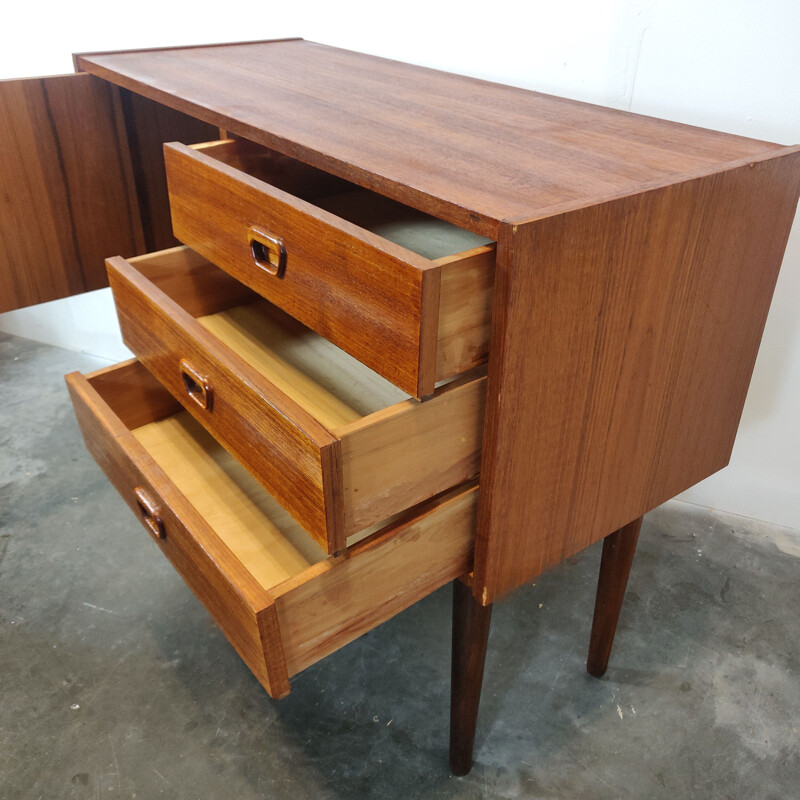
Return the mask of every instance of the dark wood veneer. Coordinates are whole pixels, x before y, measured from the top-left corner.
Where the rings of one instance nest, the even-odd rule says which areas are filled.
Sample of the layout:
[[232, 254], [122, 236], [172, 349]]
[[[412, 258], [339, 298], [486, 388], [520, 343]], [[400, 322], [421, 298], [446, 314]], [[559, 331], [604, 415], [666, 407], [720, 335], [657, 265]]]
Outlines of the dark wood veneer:
[[132, 255], [144, 249], [144, 238], [139, 218], [131, 161], [117, 88], [90, 75], [68, 75], [35, 79], [0, 81], [0, 137], [4, 143], [0, 155], [0, 312], [107, 286], [103, 259], [112, 251]]
[[622, 528], [608, 535], [604, 540], [587, 663], [587, 671], [596, 678], [604, 675], [607, 668], [639, 535], [642, 524], [642, 518], [638, 518]]

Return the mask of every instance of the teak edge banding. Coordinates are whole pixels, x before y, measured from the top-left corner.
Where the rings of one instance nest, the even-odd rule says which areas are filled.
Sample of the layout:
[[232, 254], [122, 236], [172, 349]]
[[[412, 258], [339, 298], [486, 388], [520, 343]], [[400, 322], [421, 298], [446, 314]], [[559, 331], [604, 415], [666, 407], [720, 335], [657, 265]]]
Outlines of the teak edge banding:
[[100, 51], [88, 51], [72, 54], [72, 59], [75, 72], [86, 72], [80, 64], [81, 60], [94, 56], [114, 55], [126, 53], [151, 53], [167, 51], [201, 49], [237, 45], [254, 45], [293, 41], [304, 41], [303, 37], [287, 37], [283, 38], [256, 40], [249, 40], [233, 42], [218, 42], [202, 44], [167, 46], [158, 46], [150, 48], [133, 48], [120, 50]]

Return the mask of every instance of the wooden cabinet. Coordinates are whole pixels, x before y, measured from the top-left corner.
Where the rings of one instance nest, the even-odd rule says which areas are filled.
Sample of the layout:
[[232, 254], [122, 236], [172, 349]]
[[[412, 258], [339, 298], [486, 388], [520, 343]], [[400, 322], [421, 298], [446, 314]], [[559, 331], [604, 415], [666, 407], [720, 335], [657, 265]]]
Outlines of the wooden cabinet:
[[191, 143], [215, 136], [216, 128], [84, 73], [63, 76], [0, 81], [0, 126], [5, 144], [0, 157], [0, 312], [107, 286], [104, 258], [112, 254], [130, 256], [177, 243], [171, 235], [161, 142], [175, 137]]
[[125, 340], [139, 360], [68, 381], [88, 448], [268, 691], [277, 698], [287, 693], [289, 677], [459, 575], [472, 587], [456, 591], [452, 765], [460, 773], [469, 767], [491, 602], [602, 537], [619, 557], [604, 559], [593, 672], [604, 670], [619, 607], [641, 515], [727, 464], [800, 188], [800, 150], [679, 125], [295, 40], [244, 44], [77, 55], [77, 76], [0, 85], [16, 153], [0, 162], [9, 187], [3, 211], [2, 283], [7, 308], [103, 285], [105, 257]]

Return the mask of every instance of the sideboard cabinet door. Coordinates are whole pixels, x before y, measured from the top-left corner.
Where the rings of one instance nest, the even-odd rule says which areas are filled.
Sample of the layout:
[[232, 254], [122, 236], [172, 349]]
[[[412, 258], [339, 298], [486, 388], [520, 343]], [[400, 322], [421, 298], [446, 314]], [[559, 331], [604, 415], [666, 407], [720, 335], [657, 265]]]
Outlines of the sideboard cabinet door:
[[218, 136], [217, 128], [119, 88], [86, 72], [50, 77], [0, 81], [0, 303], [1, 312], [108, 286], [104, 260], [113, 255], [128, 257], [175, 244], [170, 228], [162, 143], [176, 138], [191, 143]]
[[0, 81], [0, 231], [0, 312], [107, 286], [103, 259], [114, 252], [138, 253], [145, 247], [137, 197], [118, 89], [86, 73], [53, 77]]

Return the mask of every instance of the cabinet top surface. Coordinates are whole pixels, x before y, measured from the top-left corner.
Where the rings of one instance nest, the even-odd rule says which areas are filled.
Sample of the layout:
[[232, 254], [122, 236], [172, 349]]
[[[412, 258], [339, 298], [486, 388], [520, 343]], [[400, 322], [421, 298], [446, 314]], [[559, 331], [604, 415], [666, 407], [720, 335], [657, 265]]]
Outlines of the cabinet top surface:
[[78, 55], [77, 67], [242, 136], [251, 139], [487, 236], [496, 236], [499, 221], [524, 221], [718, 170], [726, 164], [769, 154], [780, 146], [483, 81], [300, 40], [281, 41]]

